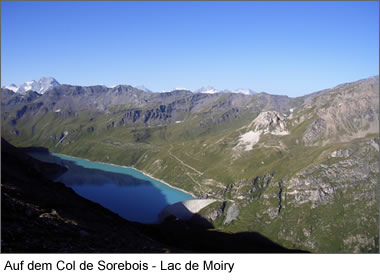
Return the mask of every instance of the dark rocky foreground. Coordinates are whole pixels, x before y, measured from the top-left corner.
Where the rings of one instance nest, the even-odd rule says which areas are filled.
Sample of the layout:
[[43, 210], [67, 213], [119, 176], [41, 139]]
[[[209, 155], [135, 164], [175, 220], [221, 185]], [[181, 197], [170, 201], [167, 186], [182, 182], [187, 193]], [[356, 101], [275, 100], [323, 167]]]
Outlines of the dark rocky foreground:
[[2, 159], [1, 177], [2, 181], [1, 196], [1, 216], [2, 220], [1, 229], [1, 248], [3, 253], [40, 253], [44, 252], [55, 253], [110, 253], [115, 252], [124, 253], [202, 252], [297, 252], [283, 248], [257, 233], [243, 233], [231, 234], [210, 230], [210, 225], [199, 217], [195, 217], [189, 222], [183, 222], [173, 219], [159, 225], [145, 225], [128, 221], [97, 204], [79, 196], [73, 191], [62, 184], [54, 182], [42, 174], [53, 176], [66, 171], [62, 167], [52, 164], [43, 163], [32, 158], [25, 154], [23, 150], [14, 147], [2, 139], [1, 155]]
[[137, 230], [133, 223], [128, 222], [97, 204], [78, 196], [74, 191], [60, 183], [54, 183], [36, 170], [44, 166], [50, 166], [53, 171], [51, 175], [62, 170], [55, 165], [40, 162], [29, 157], [6, 142], [2, 140], [2, 252], [164, 252], [179, 251], [151, 239]]

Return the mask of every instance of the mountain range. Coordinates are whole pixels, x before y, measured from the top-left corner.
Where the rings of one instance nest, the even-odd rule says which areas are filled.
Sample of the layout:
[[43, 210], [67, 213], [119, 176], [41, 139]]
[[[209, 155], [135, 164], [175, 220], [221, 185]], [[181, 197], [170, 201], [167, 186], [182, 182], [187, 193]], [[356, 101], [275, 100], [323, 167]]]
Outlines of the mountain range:
[[134, 167], [202, 198], [214, 198], [214, 202], [198, 213], [218, 230], [226, 233], [257, 232], [286, 248], [294, 248], [315, 252], [379, 252], [379, 188], [379, 77], [375, 76], [294, 98], [284, 96], [240, 90], [235, 92], [218, 91], [210, 87], [193, 92], [184, 90], [156, 93], [126, 85], [121, 85], [110, 88], [103, 86], [87, 86], [57, 85], [43, 92], [29, 91], [19, 94], [7, 88], [2, 88], [2, 137], [17, 147], [44, 146], [50, 151], [98, 161]]
[[12, 84], [8, 86], [5, 87], [5, 89], [8, 89], [18, 93], [23, 94], [27, 92], [28, 91], [34, 91], [40, 94], [43, 94], [50, 89], [55, 87], [56, 86], [60, 85], [58, 81], [51, 77], [43, 77], [38, 81], [33, 80], [24, 83], [19, 86]]
[[195, 91], [195, 93], [201, 93], [214, 94], [218, 92], [227, 93], [240, 93], [248, 95], [253, 94], [257, 93], [256, 92], [248, 88], [240, 88], [233, 90], [218, 90], [211, 86], [206, 86], [208, 87], [203, 87]]
[[[48, 90], [60, 84], [55, 78], [49, 77], [42, 77], [38, 82], [34, 80], [30, 81], [24, 83], [19, 86], [13, 84], [3, 87], [3, 88], [11, 90], [17, 93], [25, 94], [28, 91], [34, 91], [38, 93], [43, 94]], [[211, 86], [206, 86], [208, 87], [203, 87], [195, 91], [195, 93], [204, 93], [213, 94], [219, 92], [227, 92], [240, 93], [248, 95], [251, 94], [255, 94], [256, 92], [248, 88], [241, 88], [233, 90], [224, 90], [220, 91]], [[134, 86], [134, 88], [150, 93], [154, 91], [146, 88], [143, 84], [138, 86]], [[179, 90], [187, 90], [182, 88], [177, 88], [172, 91]], [[111, 87], [112, 88], [122, 85], [116, 85]], [[106, 88], [108, 86], [102, 85]]]

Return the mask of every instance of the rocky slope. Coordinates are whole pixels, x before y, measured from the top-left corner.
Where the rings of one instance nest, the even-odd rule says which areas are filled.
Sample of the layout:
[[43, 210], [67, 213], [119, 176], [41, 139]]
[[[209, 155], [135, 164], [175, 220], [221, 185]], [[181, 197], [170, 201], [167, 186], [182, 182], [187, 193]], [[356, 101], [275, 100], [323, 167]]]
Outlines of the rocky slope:
[[1, 105], [2, 111], [5, 111], [15, 109], [20, 106], [29, 103], [33, 102], [33, 101], [41, 96], [40, 94], [34, 91], [28, 91], [23, 94], [22, 95], [14, 92], [14, 91], [7, 89], [2, 89], [1, 92]]
[[305, 133], [303, 140], [306, 145], [323, 144], [338, 142], [346, 142], [350, 140], [362, 137], [370, 133], [378, 133], [379, 129], [379, 80], [377, 76], [367, 79], [337, 87], [313, 99], [304, 106], [303, 111], [310, 110], [307, 114], [313, 114], [317, 117]]
[[[302, 248], [307, 248], [312, 251], [335, 252], [378, 252], [378, 225], [379, 213], [378, 209], [379, 195], [379, 172], [378, 151], [379, 137], [359, 140], [336, 149], [331, 149], [320, 162], [302, 169], [292, 176], [285, 176], [277, 179], [276, 172], [255, 178], [251, 181], [243, 180], [228, 186], [222, 194], [227, 198], [239, 201], [241, 216], [241, 224], [248, 224], [265, 232], [274, 232], [270, 236], [275, 240], [282, 240], [281, 244], [297, 244]], [[214, 221], [218, 216], [212, 218], [205, 216]], [[225, 227], [230, 230], [235, 227]]]

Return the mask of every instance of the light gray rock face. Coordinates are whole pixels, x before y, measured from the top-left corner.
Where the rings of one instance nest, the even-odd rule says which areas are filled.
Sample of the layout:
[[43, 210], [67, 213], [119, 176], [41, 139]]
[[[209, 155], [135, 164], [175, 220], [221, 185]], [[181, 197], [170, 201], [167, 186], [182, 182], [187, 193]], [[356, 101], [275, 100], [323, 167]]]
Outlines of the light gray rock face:
[[220, 206], [215, 209], [214, 209], [205, 215], [204, 217], [210, 221], [213, 222], [218, 218], [222, 216], [224, 213], [226, 205], [226, 201], [223, 201], [220, 205]]
[[369, 143], [373, 148], [375, 148], [376, 151], [379, 152], [379, 144], [380, 143], [376, 142], [376, 139], [371, 139], [370, 138]]
[[224, 225], [228, 225], [229, 224], [233, 221], [237, 219], [240, 213], [238, 206], [235, 204], [233, 204], [228, 208], [225, 219], [223, 222]]
[[301, 111], [303, 115], [311, 115], [318, 118], [308, 127], [303, 138], [305, 145], [324, 145], [332, 143], [338, 143], [347, 142], [353, 139], [360, 138], [370, 133], [379, 133], [379, 81], [378, 76], [338, 86], [332, 89], [324, 91], [322, 94], [308, 100]]
[[319, 140], [323, 137], [326, 131], [327, 127], [327, 123], [324, 119], [320, 118], [319, 118], [313, 122], [311, 126], [307, 129], [303, 137], [303, 142], [304, 140], [305, 145], [310, 145]]
[[273, 178], [273, 174], [268, 174], [261, 176], [256, 176], [251, 180], [243, 180], [237, 181], [232, 184], [227, 185], [224, 189], [220, 190], [212, 194], [216, 197], [222, 198], [227, 195], [233, 197], [234, 201], [239, 201], [239, 204], [244, 205], [259, 199], [267, 187], [271, 186], [271, 181]]
[[249, 124], [248, 129], [252, 129], [255, 131], [261, 131], [264, 133], [282, 134], [287, 134], [285, 119], [283, 115], [278, 112], [274, 111], [264, 111], [266, 112], [262, 112]]
[[[260, 197], [252, 202], [258, 205], [256, 215], [260, 223], [264, 223], [268, 226], [277, 224], [280, 229], [276, 237], [282, 242], [285, 240], [305, 249], [313, 251], [331, 251], [338, 250], [342, 252], [370, 252], [378, 250], [378, 241], [379, 214], [378, 210], [379, 196], [379, 167], [377, 146], [379, 142], [379, 138], [371, 138], [355, 142], [331, 153], [326, 160], [312, 167], [308, 168], [281, 182], [282, 192], [271, 183], [267, 186]], [[338, 238], [336, 232], [340, 232]], [[330, 240], [334, 236], [334, 241]]]
[[[366, 199], [373, 202], [376, 198], [376, 185], [377, 181], [373, 174], [379, 174], [379, 164], [376, 159], [376, 154], [378, 157], [378, 152], [376, 148], [376, 143], [378, 146], [378, 138], [373, 138], [333, 152], [329, 156], [340, 160], [334, 163], [322, 163], [298, 173], [298, 174], [283, 184], [287, 185], [286, 196], [287, 204], [292, 204], [296, 207], [305, 203], [311, 203], [311, 207], [314, 208], [327, 203], [332, 203], [337, 200], [338, 193], [344, 194], [351, 189], [350, 195], [353, 201], [361, 199]], [[360, 186], [359, 190], [356, 186]]]

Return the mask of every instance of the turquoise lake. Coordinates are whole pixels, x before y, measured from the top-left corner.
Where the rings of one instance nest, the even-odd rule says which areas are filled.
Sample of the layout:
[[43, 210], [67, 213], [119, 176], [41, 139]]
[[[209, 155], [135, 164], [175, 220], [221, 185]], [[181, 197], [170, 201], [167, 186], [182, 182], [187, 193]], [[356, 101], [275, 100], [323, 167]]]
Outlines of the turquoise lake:
[[31, 156], [42, 161], [55, 163], [66, 167], [69, 170], [54, 180], [60, 182], [70, 187], [79, 195], [99, 204], [116, 213], [127, 220], [145, 223], [156, 223], [158, 220], [158, 216], [162, 209], [171, 204], [185, 200], [194, 199], [191, 195], [176, 189], [172, 188], [165, 184], [153, 179], [134, 169], [130, 168], [85, 160], [71, 157], [59, 154], [35, 153], [30, 153]]

